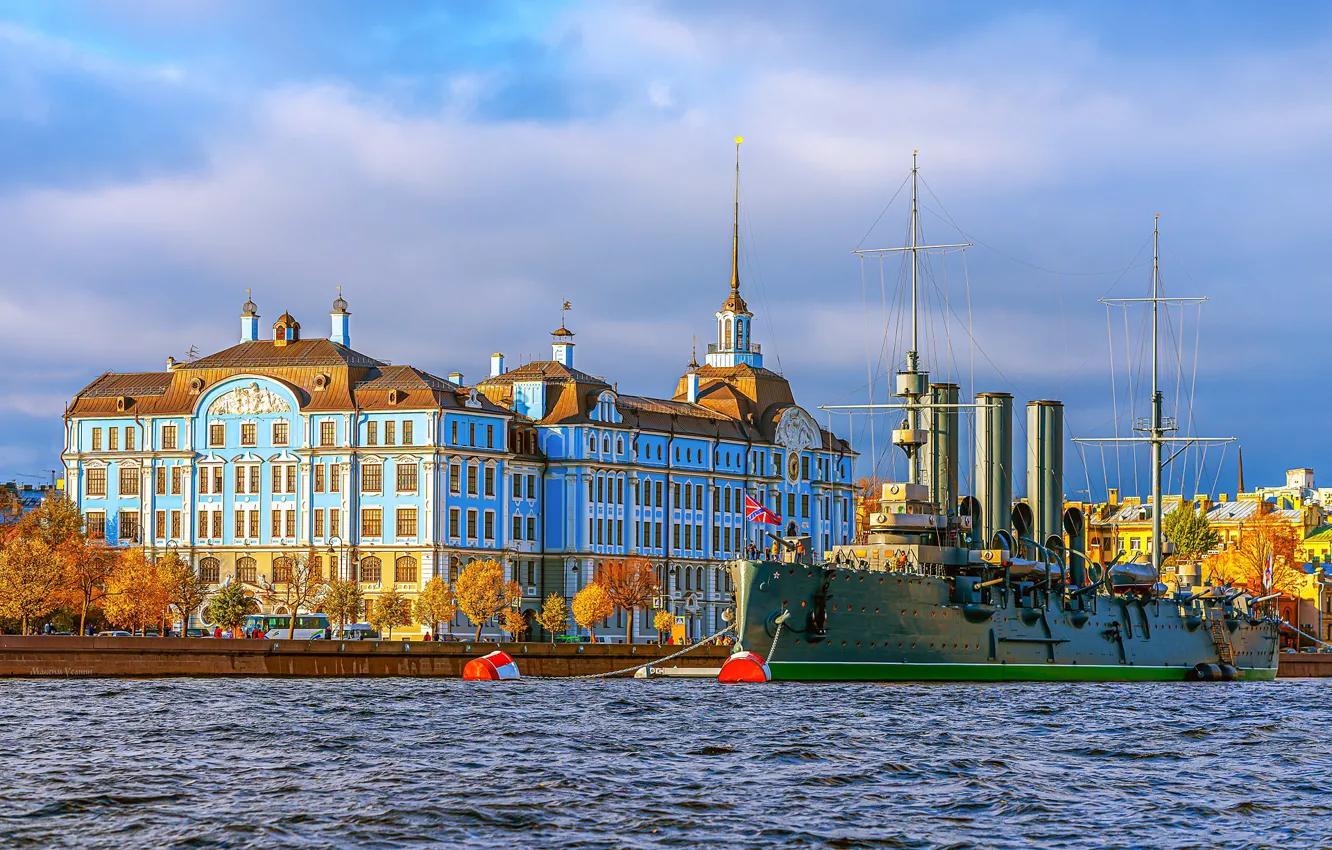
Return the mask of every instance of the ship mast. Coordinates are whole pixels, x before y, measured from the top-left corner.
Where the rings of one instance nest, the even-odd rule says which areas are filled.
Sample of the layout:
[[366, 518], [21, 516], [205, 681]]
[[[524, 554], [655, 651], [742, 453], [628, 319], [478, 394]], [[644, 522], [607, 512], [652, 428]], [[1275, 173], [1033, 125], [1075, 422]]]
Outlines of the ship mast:
[[911, 202], [908, 244], [898, 248], [864, 249], [854, 251], [858, 256], [877, 255], [881, 260], [885, 254], [910, 251], [911, 315], [911, 347], [906, 353], [906, 368], [895, 375], [894, 395], [905, 400], [903, 404], [871, 405], [842, 405], [826, 406], [820, 409], [904, 409], [907, 416], [901, 427], [893, 431], [892, 443], [903, 450], [908, 460], [908, 483], [920, 484], [920, 450], [929, 438], [922, 426], [922, 411], [927, 405], [921, 400], [929, 391], [929, 372], [921, 369], [919, 328], [920, 324], [919, 294], [920, 254], [926, 251], [970, 247], [970, 243], [939, 245], [920, 245], [917, 149], [912, 151]]
[[[1160, 307], [1169, 303], [1199, 303], [1207, 301], [1207, 297], [1167, 297], [1162, 294], [1159, 263], [1159, 213], [1154, 217], [1152, 271], [1150, 297], [1144, 298], [1099, 299], [1107, 305], [1124, 305], [1147, 302], [1151, 304], [1151, 413], [1149, 418], [1133, 422], [1133, 430], [1146, 436], [1114, 438], [1079, 438], [1074, 442], [1090, 444], [1147, 442], [1149, 446], [1151, 470], [1151, 538], [1150, 545], [1151, 565], [1159, 579], [1163, 558], [1163, 503], [1162, 482], [1164, 468], [1191, 445], [1229, 443], [1234, 437], [1177, 436], [1177, 418], [1164, 416], [1163, 394], [1160, 388], [1159, 351]], [[1163, 449], [1167, 444], [1179, 446], [1169, 457], [1163, 458]]]

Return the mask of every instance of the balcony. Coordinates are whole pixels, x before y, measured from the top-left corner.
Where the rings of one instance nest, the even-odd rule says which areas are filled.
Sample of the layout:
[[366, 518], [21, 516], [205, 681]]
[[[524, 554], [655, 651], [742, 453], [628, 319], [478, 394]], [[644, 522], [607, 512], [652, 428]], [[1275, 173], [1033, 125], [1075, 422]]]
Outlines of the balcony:
[[[747, 346], [740, 346], [733, 349], [735, 352], [744, 353], [761, 354], [761, 345], [758, 343], [751, 343]], [[716, 343], [708, 343], [707, 350], [707, 354], [714, 354], [723, 351], [731, 351], [727, 349], [721, 349]]]

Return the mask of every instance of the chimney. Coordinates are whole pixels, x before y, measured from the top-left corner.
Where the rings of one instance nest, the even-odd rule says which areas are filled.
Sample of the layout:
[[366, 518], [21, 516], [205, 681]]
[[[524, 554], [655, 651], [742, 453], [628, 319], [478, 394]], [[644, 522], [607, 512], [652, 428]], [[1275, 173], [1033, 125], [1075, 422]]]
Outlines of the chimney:
[[697, 372], [691, 372], [686, 375], [687, 385], [687, 401], [690, 403], [698, 403], [700, 380]]
[[464, 378], [463, 374], [455, 371], [448, 374], [447, 379], [451, 382], [462, 387]]
[[504, 356], [501, 352], [496, 352], [491, 355], [490, 364], [490, 377], [497, 377], [505, 373]]
[[1112, 506], [1117, 506], [1119, 503], [1119, 492], [1118, 488], [1107, 488], [1107, 502]]

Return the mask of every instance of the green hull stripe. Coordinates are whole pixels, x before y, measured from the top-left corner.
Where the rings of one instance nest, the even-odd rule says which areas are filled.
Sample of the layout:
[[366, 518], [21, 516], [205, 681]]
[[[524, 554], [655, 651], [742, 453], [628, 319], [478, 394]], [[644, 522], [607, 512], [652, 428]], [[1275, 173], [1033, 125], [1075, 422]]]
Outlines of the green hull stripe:
[[[1119, 665], [915, 663], [887, 662], [774, 662], [769, 664], [774, 680], [779, 681], [1183, 681], [1191, 668], [1177, 667]], [[1274, 668], [1239, 668], [1239, 679], [1244, 680], [1275, 680], [1278, 669]]]

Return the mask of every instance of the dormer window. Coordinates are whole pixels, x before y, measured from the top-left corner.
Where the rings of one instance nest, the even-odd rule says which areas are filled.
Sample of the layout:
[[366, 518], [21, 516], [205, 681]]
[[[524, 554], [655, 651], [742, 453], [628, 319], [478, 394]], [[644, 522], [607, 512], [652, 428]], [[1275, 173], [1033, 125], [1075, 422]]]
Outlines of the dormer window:
[[285, 346], [288, 342], [299, 341], [300, 324], [290, 314], [285, 312], [273, 325], [274, 340], [275, 346]]

